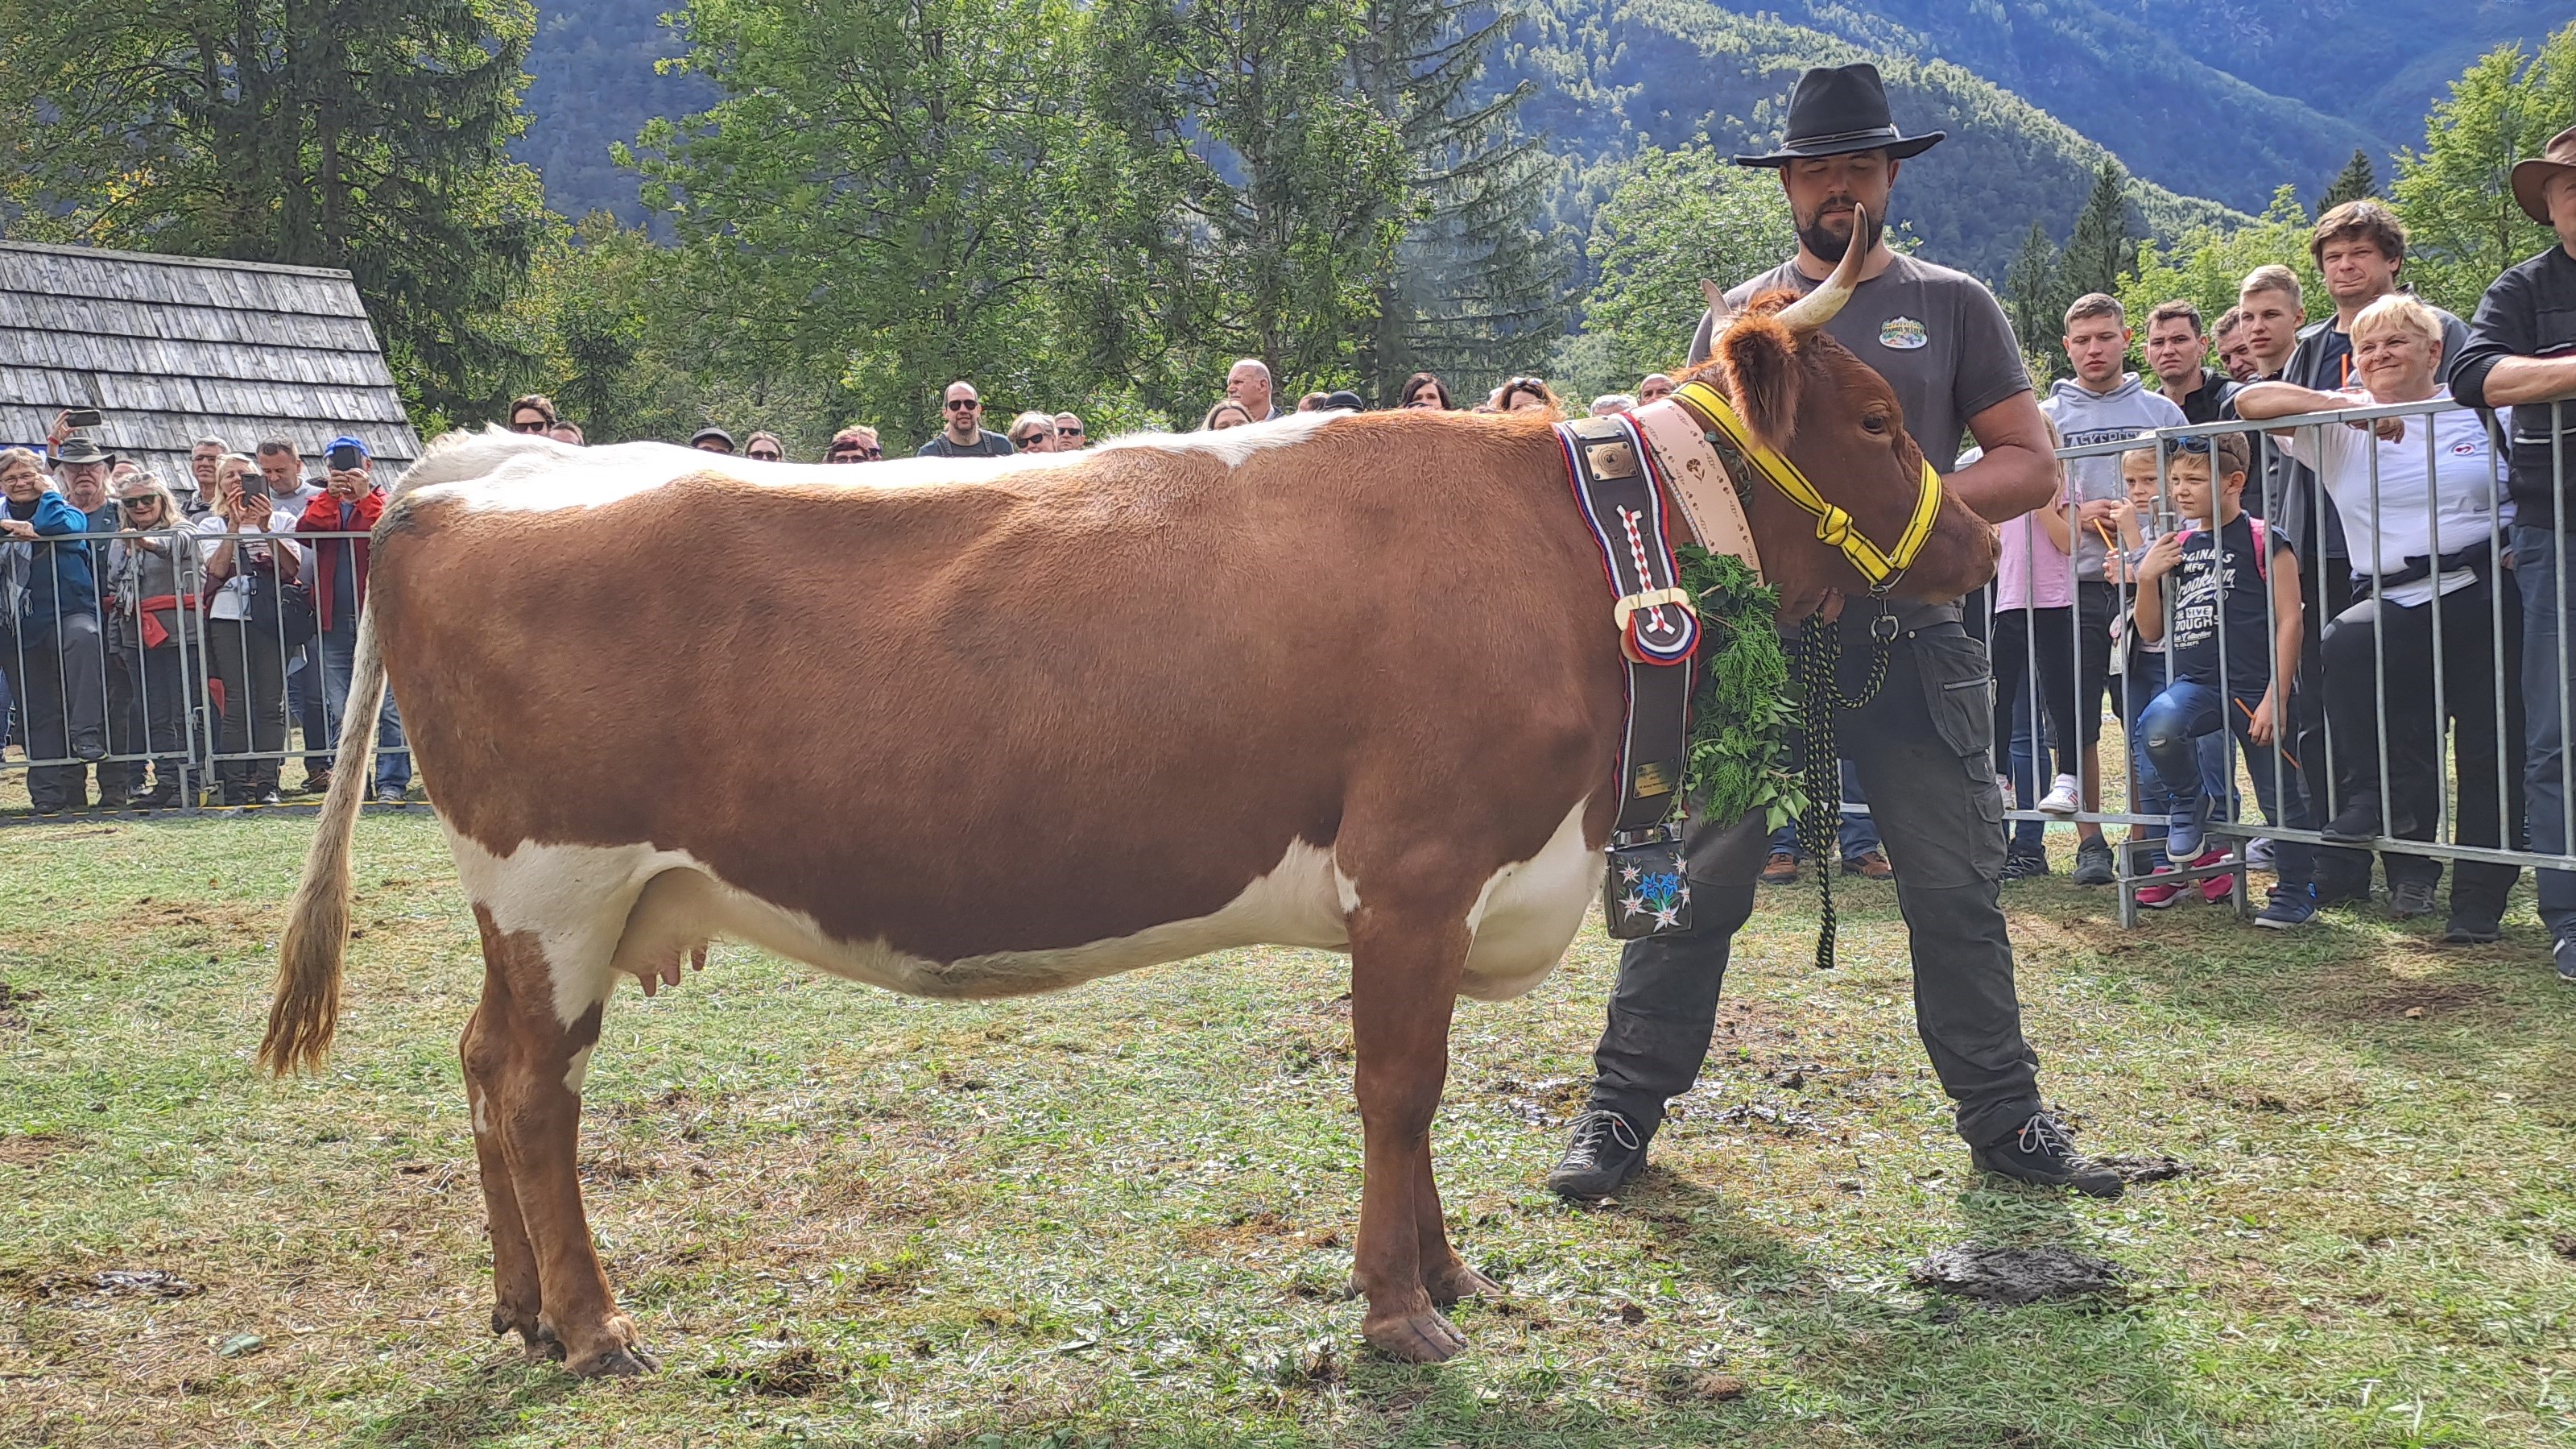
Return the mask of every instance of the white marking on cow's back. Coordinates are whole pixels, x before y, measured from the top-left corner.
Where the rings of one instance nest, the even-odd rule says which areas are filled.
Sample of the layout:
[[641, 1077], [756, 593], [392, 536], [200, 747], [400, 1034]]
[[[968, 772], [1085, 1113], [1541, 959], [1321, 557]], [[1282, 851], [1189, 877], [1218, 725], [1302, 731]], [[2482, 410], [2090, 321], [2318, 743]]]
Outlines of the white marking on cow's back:
[[1473, 934], [1460, 993], [1479, 1000], [1508, 1000], [1532, 990], [1562, 959], [1600, 885], [1606, 858], [1583, 838], [1587, 800], [1577, 802], [1537, 854], [1528, 860], [1503, 866], [1485, 883], [1467, 920]]
[[1122, 434], [1083, 454], [1025, 453], [993, 459], [948, 459], [918, 456], [860, 465], [770, 463], [650, 441], [585, 447], [499, 431], [451, 434], [438, 440], [396, 485], [396, 496], [420, 493], [463, 500], [479, 511], [544, 512], [597, 507], [658, 488], [690, 474], [712, 472], [756, 485], [798, 484], [853, 489], [906, 488], [943, 484], [974, 484], [1080, 464], [1128, 449], [1211, 457], [1231, 469], [1263, 450], [1302, 442], [1344, 412], [1290, 413], [1265, 422], [1215, 432]]

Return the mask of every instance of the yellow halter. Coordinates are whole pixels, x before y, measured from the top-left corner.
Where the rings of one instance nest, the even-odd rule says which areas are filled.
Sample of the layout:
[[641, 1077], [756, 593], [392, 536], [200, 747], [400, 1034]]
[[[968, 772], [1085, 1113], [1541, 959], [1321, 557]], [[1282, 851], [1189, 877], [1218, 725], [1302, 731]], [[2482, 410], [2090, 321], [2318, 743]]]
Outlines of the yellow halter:
[[1817, 519], [1816, 539], [1839, 550], [1869, 583], [1872, 594], [1885, 595], [1912, 565], [1928, 540], [1941, 504], [1940, 478], [1926, 461], [1923, 465], [1921, 487], [1907, 527], [1892, 549], [1882, 549], [1855, 528], [1849, 513], [1825, 499], [1790, 459], [1761, 444], [1726, 398], [1707, 384], [1695, 381], [1683, 385], [1671, 396], [1699, 419], [1731, 473], [1745, 466]]

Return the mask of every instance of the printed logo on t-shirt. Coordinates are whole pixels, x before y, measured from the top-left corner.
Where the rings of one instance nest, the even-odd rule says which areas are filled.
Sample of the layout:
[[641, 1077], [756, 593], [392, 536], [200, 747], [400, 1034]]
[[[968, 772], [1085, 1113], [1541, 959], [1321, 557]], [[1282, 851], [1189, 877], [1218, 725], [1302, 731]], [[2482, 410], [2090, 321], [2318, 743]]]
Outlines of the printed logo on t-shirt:
[[2464, 457], [2477, 456], [2485, 451], [2483, 441], [2472, 438], [2456, 442], [2450, 450], [2452, 456]]
[[1899, 315], [1888, 319], [1883, 323], [1878, 339], [1882, 346], [1896, 350], [1915, 350], [1927, 346], [1928, 330], [1922, 321]]

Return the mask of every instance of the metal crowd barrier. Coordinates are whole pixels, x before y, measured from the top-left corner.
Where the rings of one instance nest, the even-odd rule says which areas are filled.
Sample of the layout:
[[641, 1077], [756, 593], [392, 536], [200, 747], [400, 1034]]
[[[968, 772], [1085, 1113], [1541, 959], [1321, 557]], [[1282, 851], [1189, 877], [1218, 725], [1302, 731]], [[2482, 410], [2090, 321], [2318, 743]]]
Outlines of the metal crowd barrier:
[[[20, 819], [96, 809], [196, 811], [257, 808], [298, 756], [311, 769], [329, 767], [348, 686], [347, 667], [321, 633], [291, 645], [285, 610], [254, 622], [249, 599], [221, 593], [208, 565], [229, 541], [239, 562], [283, 543], [299, 551], [299, 580], [311, 587], [317, 541], [351, 544], [366, 533], [214, 532], [184, 527], [0, 542], [0, 686], [6, 693], [9, 755], [0, 758], [0, 776], [27, 787], [27, 808], [0, 810], [0, 817]], [[43, 615], [32, 615], [35, 575], [52, 567], [54, 548], [88, 550], [97, 608], [85, 618], [57, 594]], [[128, 549], [165, 550], [174, 568], [171, 595], [138, 595], [124, 561]], [[120, 781], [128, 804], [100, 806]], [[145, 625], [142, 603], [159, 602]], [[407, 775], [408, 753], [393, 746]]]

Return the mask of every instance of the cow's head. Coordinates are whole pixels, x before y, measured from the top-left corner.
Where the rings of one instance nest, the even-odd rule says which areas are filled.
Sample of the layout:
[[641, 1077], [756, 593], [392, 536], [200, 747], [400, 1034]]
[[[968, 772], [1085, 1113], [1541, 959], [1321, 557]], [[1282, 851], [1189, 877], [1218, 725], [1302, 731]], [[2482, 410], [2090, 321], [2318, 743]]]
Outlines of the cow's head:
[[[1882, 378], [1822, 329], [1852, 295], [1862, 252], [1853, 246], [1830, 280], [1802, 298], [1786, 290], [1765, 294], [1731, 315], [1714, 287], [1709, 290], [1716, 315], [1711, 358], [1690, 376], [1724, 392], [1759, 440], [1794, 463], [1826, 501], [1845, 510], [1861, 535], [1891, 550], [1904, 535], [1921, 495], [1923, 454], [1908, 434], [1896, 394]], [[1840, 549], [1818, 539], [1817, 519], [1774, 486], [1758, 483], [1749, 490], [1745, 507], [1768, 580], [1780, 590], [1783, 619], [1800, 619], [1817, 608], [1828, 591], [1864, 596], [1870, 585]], [[1889, 593], [1898, 600], [1934, 602], [1958, 598], [1992, 578], [1997, 558], [1996, 533], [1945, 487], [1929, 538]]]

